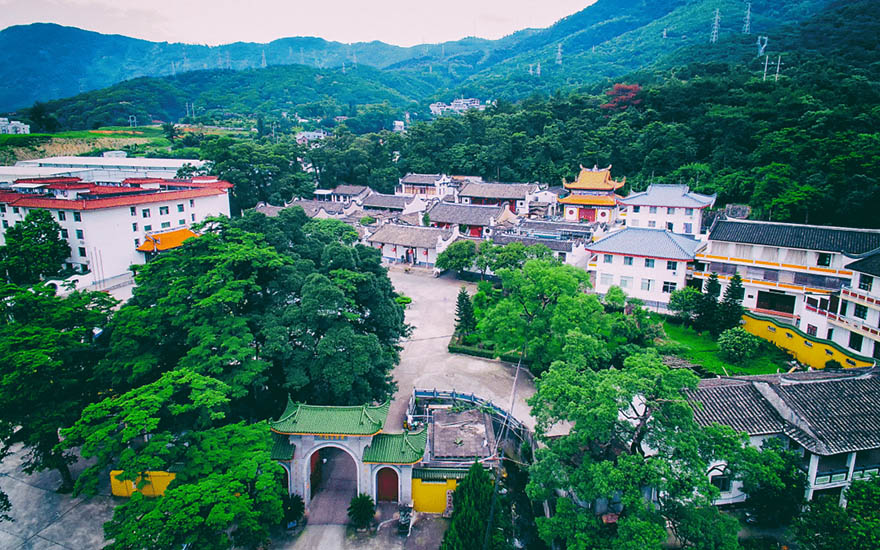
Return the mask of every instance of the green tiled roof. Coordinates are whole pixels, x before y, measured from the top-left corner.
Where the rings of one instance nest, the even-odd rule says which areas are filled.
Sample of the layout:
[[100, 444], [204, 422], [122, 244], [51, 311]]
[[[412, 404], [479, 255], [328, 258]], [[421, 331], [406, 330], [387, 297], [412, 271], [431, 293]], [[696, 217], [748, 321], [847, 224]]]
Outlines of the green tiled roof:
[[295, 445], [290, 442], [289, 436], [282, 434], [272, 432], [273, 442], [273, 447], [271, 451], [271, 458], [275, 460], [282, 460], [287, 461], [293, 458], [295, 450]]
[[366, 463], [411, 464], [418, 462], [423, 458], [427, 441], [427, 431], [424, 427], [421, 431], [411, 433], [407, 432], [392, 434], [379, 434], [373, 437], [371, 444], [364, 451], [362, 460]]
[[467, 476], [468, 469], [438, 468], [417, 468], [413, 470], [412, 479], [420, 479], [426, 481], [443, 481], [449, 479], [455, 479], [460, 480]]
[[279, 420], [270, 423], [271, 430], [284, 434], [321, 434], [344, 435], [358, 435], [363, 436], [376, 434], [382, 429], [388, 413], [390, 401], [377, 406], [319, 406], [293, 403], [289, 400], [286, 409]]

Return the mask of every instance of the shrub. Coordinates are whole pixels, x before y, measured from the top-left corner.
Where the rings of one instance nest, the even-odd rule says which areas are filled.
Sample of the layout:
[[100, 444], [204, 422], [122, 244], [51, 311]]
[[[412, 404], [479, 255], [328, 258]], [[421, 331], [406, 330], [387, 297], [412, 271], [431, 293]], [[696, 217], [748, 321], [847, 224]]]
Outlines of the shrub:
[[361, 493], [351, 499], [348, 509], [348, 515], [351, 522], [357, 529], [362, 529], [367, 527], [373, 519], [375, 514], [375, 504], [371, 496]]
[[371, 225], [376, 222], [376, 219], [370, 216], [363, 216], [359, 221], [360, 225], [364, 226]]
[[404, 295], [399, 295], [395, 298], [395, 302], [404, 307], [408, 305], [412, 302], [412, 298]]
[[304, 503], [303, 499], [300, 495], [295, 494], [291, 495], [285, 495], [283, 498], [283, 506], [284, 520], [287, 525], [295, 522], [299, 522], [302, 518], [304, 513]]
[[494, 350], [488, 349], [484, 349], [452, 343], [448, 344], [448, 351], [451, 353], [456, 353], [491, 359], [495, 358], [495, 354]]
[[736, 327], [725, 330], [718, 338], [718, 342], [721, 353], [734, 364], [741, 365], [755, 356], [761, 347], [761, 340], [757, 337], [749, 333], [740, 327]]
[[833, 359], [826, 361], [825, 366], [824, 364], [825, 369], [834, 370], [839, 370], [844, 368], [843, 365], [839, 362]]

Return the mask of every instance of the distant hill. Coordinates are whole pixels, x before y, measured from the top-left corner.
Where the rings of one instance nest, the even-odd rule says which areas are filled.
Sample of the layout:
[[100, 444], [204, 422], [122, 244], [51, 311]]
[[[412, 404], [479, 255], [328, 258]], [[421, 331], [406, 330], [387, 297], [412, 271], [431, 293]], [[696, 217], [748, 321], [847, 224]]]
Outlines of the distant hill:
[[[238, 43], [215, 47], [157, 43], [45, 24], [9, 28], [0, 32], [0, 48], [10, 53], [0, 58], [0, 78], [13, 85], [0, 89], [0, 110], [66, 95], [139, 76], [168, 75], [161, 78], [135, 78], [98, 91], [82, 93], [45, 106], [64, 128], [88, 128], [98, 125], [126, 123], [129, 113], [143, 119], [177, 120], [186, 113], [185, 102], [195, 103], [200, 113], [273, 114], [320, 102], [338, 105], [387, 103], [396, 109], [412, 109], [435, 99], [448, 100], [459, 95], [517, 100], [537, 92], [548, 93], [597, 86], [639, 70], [682, 63], [682, 56], [693, 56], [685, 62], [724, 58], [733, 43], [739, 57], [760, 33], [770, 35], [768, 51], [775, 51], [782, 42], [774, 33], [784, 24], [797, 24], [827, 7], [829, 0], [752, 1], [751, 35], [741, 34], [746, 3], [741, 0], [601, 0], [545, 29], [526, 29], [499, 40], [467, 39], [441, 44], [402, 48], [378, 42], [347, 45], [315, 38], [286, 38], [267, 44]], [[721, 15], [719, 44], [708, 44], [715, 8]], [[261, 70], [263, 51], [268, 67]], [[562, 63], [556, 63], [561, 46]]]

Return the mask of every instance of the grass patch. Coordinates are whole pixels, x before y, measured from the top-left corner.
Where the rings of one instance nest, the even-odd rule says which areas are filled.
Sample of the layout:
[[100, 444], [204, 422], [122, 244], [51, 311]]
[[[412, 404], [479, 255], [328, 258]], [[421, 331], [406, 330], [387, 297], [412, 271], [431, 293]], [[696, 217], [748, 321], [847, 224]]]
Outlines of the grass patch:
[[700, 365], [706, 370], [720, 375], [729, 374], [771, 374], [779, 371], [784, 372], [788, 367], [786, 362], [791, 359], [789, 355], [778, 349], [768, 342], [763, 341], [764, 344], [756, 357], [743, 365], [736, 365], [726, 361], [720, 353], [718, 344], [712, 336], [708, 333], [699, 334], [691, 328], [669, 323], [664, 321], [663, 327], [669, 340], [679, 344], [682, 348], [680, 356], [692, 363]]

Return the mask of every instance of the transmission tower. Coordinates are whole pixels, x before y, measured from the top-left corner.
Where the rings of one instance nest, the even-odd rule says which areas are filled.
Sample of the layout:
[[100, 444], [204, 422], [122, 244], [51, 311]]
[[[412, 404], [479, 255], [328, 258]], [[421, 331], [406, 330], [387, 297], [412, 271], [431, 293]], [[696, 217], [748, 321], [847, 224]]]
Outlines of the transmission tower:
[[768, 36], [758, 36], [757, 43], [758, 48], [758, 52], [757, 57], [764, 55], [767, 45], [768, 41]]
[[266, 50], [262, 50], [261, 61], [261, 68], [266, 68], [267, 66], [265, 51]]
[[353, 51], [352, 54], [353, 68], [357, 69], [357, 56], [356, 52]]
[[747, 7], [743, 22], [742, 33], [745, 34], [750, 34], [750, 25], [751, 7], [751, 3], [747, 3]]
[[346, 74], [346, 68], [344, 60], [342, 63], [341, 70], [342, 74]]
[[227, 50], [226, 55], [226, 67], [227, 69], [231, 69], [232, 65], [231, 66], [231, 61], [230, 54]]
[[136, 115], [129, 115], [129, 123], [131, 128], [137, 128], [137, 119]]
[[536, 76], [540, 77], [541, 75], [541, 64], [542, 63], [538, 62], [536, 68]]
[[769, 55], [766, 55], [765, 58], [764, 72], [762, 81], [766, 81], [768, 67], [769, 61]]
[[720, 26], [720, 10], [716, 8], [713, 23], [711, 37], [709, 42], [713, 44], [717, 42]]
[[778, 57], [777, 62], [776, 72], [774, 81], [777, 82], [779, 78], [781, 65], [782, 65], [781, 60], [781, 53]]
[[562, 44], [558, 44], [556, 58], [556, 64], [558, 65], [562, 65]]
[[533, 64], [529, 64], [529, 66], [528, 71], [530, 76], [534, 75]]

